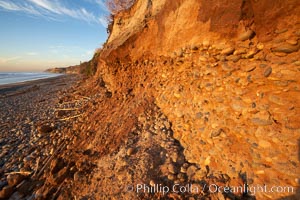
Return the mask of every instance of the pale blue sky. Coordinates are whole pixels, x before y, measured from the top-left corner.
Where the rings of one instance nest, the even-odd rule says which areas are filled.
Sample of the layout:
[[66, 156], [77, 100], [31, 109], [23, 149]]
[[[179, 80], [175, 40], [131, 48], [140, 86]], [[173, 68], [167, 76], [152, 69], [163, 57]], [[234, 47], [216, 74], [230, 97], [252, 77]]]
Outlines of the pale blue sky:
[[48, 68], [55, 67], [62, 67], [79, 64], [82, 61], [88, 61], [93, 55], [95, 49], [100, 47], [106, 41], [107, 35], [106, 31], [107, 23], [106, 18], [109, 14], [105, 6], [105, 0], [0, 0], [0, 71], [42, 71]]

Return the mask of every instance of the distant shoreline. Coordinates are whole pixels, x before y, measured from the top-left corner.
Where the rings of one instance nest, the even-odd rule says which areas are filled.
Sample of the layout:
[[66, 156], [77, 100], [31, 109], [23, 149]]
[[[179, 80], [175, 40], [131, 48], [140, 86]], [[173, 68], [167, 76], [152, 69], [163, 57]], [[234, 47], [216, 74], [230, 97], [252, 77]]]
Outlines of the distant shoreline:
[[44, 79], [51, 78], [63, 75], [64, 74], [58, 74], [46, 72], [35, 73], [25, 72], [10, 72], [4, 73], [0, 72], [0, 86], [12, 84], [23, 83], [28, 81], [32, 81]]
[[52, 81], [54, 81], [60, 78], [69, 75], [63, 74], [59, 74], [59, 75], [52, 77], [47, 77], [31, 80], [24, 81], [20, 82], [11, 83], [0, 85], [0, 95], [5, 95], [8, 93], [13, 93], [17, 91], [22, 89], [26, 89], [26, 88], [31, 86], [36, 85], [46, 84]]

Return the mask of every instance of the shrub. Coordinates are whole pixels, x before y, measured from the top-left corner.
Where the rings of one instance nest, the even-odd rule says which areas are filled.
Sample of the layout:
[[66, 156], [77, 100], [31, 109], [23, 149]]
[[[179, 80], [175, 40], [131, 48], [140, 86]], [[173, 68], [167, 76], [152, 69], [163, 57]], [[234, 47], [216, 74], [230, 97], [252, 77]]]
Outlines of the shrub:
[[131, 7], [135, 2], [135, 0], [107, 0], [106, 3], [108, 10], [113, 14], [115, 14], [123, 10], [125, 10]]

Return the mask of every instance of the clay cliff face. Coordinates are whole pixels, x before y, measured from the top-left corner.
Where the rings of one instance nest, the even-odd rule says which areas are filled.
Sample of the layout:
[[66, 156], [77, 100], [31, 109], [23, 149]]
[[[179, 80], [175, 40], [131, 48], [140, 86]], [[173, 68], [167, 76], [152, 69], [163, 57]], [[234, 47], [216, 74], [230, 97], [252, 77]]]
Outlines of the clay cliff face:
[[[199, 181], [208, 176], [220, 176], [225, 174], [230, 177], [230, 185], [235, 186], [245, 183], [256, 185], [281, 186], [294, 186], [294, 192], [261, 192], [255, 194], [258, 199], [274, 199], [293, 195], [298, 198], [296, 191], [299, 186], [299, 151], [300, 125], [299, 116], [300, 106], [299, 81], [300, 65], [300, 5], [298, 0], [188, 0], [138, 0], [130, 10], [119, 13], [114, 17], [110, 36], [101, 53], [95, 78], [96, 83], [101, 78], [114, 98], [122, 99], [130, 96], [138, 102], [152, 98], [172, 123], [175, 138], [179, 140], [184, 149], [186, 159], [200, 167], [194, 177], [194, 181]], [[246, 172], [247, 178], [241, 178]]]

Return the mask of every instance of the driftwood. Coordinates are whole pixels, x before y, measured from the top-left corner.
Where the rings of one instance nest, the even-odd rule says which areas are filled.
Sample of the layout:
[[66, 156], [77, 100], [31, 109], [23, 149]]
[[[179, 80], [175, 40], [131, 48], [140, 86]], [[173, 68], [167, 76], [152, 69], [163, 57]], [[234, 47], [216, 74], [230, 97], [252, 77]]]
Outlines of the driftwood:
[[59, 195], [59, 193], [63, 185], [64, 181], [59, 185], [59, 188], [58, 186], [57, 190], [53, 196], [52, 196], [51, 200], [56, 200]]
[[38, 172], [38, 170], [40, 162], [40, 157], [37, 158], [37, 163], [35, 171], [33, 175], [33, 177], [35, 177], [37, 172]]
[[59, 111], [70, 111], [82, 109], [80, 108], [59, 108], [54, 110]]
[[7, 175], [20, 174], [26, 176], [28, 176], [33, 172], [25, 171], [23, 172], [13, 172], [5, 173], [5, 175]]
[[82, 114], [78, 114], [80, 115], [77, 115], [65, 118], [61, 119], [60, 120], [60, 121], [64, 121], [75, 118], [82, 116]]
[[35, 172], [35, 176], [33, 176], [33, 178], [37, 177], [38, 178], [40, 177], [48, 165], [54, 158], [56, 154], [66, 146], [65, 142], [62, 142], [62, 143], [52, 155], [46, 159], [44, 164], [43, 166], [37, 174]]

